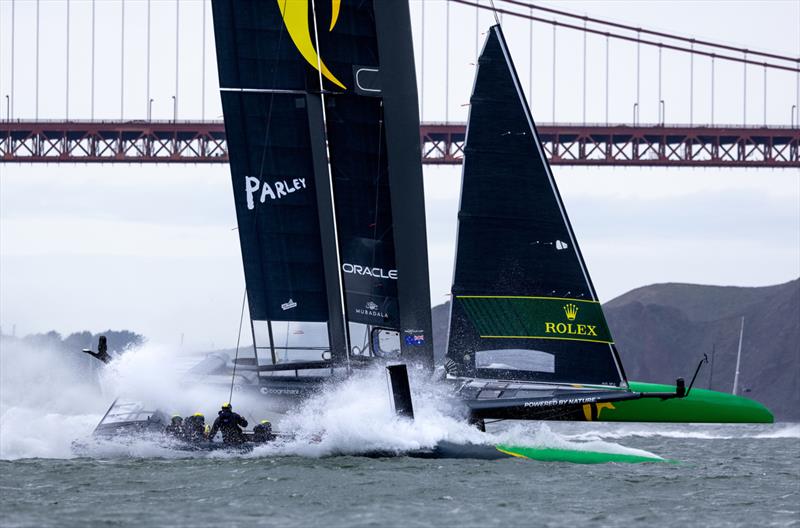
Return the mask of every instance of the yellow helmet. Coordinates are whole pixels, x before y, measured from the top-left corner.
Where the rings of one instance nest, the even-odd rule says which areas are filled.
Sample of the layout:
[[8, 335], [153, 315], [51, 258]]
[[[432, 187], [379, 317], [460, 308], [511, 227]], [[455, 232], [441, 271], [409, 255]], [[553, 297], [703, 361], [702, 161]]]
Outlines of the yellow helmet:
[[193, 416], [198, 417], [204, 417], [203, 413], [197, 412], [193, 414]]
[[270, 424], [270, 421], [266, 419], [260, 421], [261, 424]]
[[231, 409], [232, 407], [232, 405], [228, 402], [227, 402], [222, 405], [222, 409]]

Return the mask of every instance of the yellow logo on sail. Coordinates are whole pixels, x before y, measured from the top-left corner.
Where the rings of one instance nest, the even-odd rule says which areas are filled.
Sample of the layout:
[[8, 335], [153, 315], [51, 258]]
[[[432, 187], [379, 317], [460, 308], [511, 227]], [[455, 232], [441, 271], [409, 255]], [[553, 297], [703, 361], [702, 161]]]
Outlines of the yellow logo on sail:
[[575, 321], [577, 314], [579, 308], [575, 305], [571, 303], [568, 303], [563, 308], [566, 316], [569, 321]]
[[[319, 55], [313, 44], [309, 24], [309, 3], [315, 0], [277, 0], [282, 17], [292, 41], [305, 60], [331, 82], [343, 89], [347, 89], [328, 69]], [[341, 0], [332, 0], [332, 13], [329, 31], [333, 30], [337, 22], [341, 5]]]
[[597, 325], [585, 324], [575, 324], [571, 323], [576, 319], [579, 307], [572, 303], [568, 303], [562, 307], [568, 323], [545, 322], [545, 334], [554, 334], [573, 337], [575, 336], [598, 337], [597, 329]]

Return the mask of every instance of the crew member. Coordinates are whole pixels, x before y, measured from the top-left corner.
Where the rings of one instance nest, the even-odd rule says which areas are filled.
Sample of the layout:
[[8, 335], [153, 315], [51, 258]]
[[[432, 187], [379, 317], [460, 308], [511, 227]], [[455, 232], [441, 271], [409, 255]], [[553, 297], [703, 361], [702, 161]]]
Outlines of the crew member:
[[266, 420], [261, 420], [260, 424], [256, 425], [253, 429], [253, 441], [257, 443], [266, 443], [273, 440], [275, 437], [272, 432], [272, 427], [270, 421], [265, 419]]
[[183, 427], [184, 439], [189, 442], [196, 443], [201, 441], [204, 439], [205, 419], [203, 414], [198, 412], [191, 416], [186, 418], [183, 423]]
[[232, 411], [232, 407], [230, 403], [224, 403], [208, 435], [207, 439], [212, 440], [218, 431], [222, 431], [223, 442], [228, 445], [237, 445], [245, 442], [245, 438], [241, 427], [247, 427], [248, 423], [246, 419]]
[[172, 437], [177, 438], [181, 438], [183, 435], [183, 418], [178, 415], [174, 415], [171, 419], [171, 423], [165, 427], [165, 434]]

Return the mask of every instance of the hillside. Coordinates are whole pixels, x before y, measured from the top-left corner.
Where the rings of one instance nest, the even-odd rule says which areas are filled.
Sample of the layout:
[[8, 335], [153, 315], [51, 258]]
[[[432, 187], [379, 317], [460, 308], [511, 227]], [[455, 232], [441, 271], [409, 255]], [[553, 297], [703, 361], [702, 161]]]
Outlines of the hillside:
[[[629, 379], [670, 384], [678, 377], [689, 378], [704, 352], [714, 364], [705, 366], [697, 382], [698, 387], [728, 392], [732, 389], [741, 318], [745, 317], [739, 393], [764, 403], [782, 420], [800, 420], [800, 279], [780, 285], [750, 288], [667, 283], [637, 288], [606, 303], [604, 309]], [[446, 304], [433, 308], [434, 343], [438, 361], [444, 353], [449, 311]]]

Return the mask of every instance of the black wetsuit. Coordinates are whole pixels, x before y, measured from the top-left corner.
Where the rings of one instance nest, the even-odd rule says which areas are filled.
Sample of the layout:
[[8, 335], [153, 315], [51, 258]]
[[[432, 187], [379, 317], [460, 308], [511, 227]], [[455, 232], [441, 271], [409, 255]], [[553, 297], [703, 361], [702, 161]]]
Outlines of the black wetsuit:
[[244, 435], [240, 427], [247, 427], [248, 423], [243, 417], [229, 410], [221, 410], [218, 417], [214, 422], [208, 438], [212, 440], [218, 431], [222, 431], [223, 441], [227, 445], [244, 443], [245, 439]]
[[171, 436], [177, 438], [183, 438], [183, 426], [182, 421], [173, 421], [170, 425], [166, 426], [165, 431], [164, 431], [166, 435]]
[[204, 417], [198, 416], [190, 416], [185, 419], [183, 425], [183, 437], [186, 441], [194, 443], [204, 441], [205, 423]]
[[253, 441], [259, 443], [265, 443], [270, 441], [275, 438], [272, 432], [271, 424], [267, 423], [268, 424], [260, 424], [256, 425], [253, 429]]

